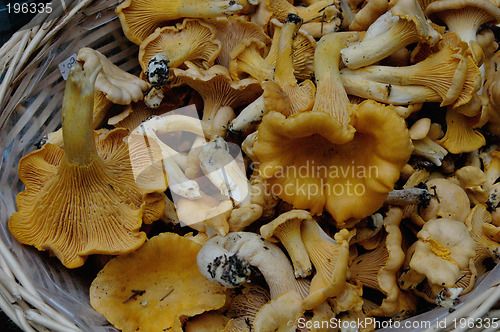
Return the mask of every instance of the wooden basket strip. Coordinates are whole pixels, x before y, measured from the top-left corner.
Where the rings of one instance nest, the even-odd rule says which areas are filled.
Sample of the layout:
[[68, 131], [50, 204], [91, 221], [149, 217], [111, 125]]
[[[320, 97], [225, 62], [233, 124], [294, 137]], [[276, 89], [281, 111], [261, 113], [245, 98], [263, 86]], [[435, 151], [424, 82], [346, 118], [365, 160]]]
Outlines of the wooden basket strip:
[[[500, 300], [500, 285], [494, 288], [490, 293], [490, 289], [484, 292], [490, 295], [480, 306], [468, 315], [462, 316], [468, 319], [472, 319], [474, 322], [477, 319], [482, 317], [487, 314], [491, 307]], [[465, 332], [468, 328], [459, 327], [453, 330], [455, 332]]]

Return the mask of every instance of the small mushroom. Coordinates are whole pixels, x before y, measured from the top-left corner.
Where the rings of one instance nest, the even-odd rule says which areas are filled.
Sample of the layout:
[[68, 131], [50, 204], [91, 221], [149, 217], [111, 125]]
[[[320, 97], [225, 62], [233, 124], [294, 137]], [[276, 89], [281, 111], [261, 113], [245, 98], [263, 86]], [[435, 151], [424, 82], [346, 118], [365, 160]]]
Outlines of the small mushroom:
[[491, 258], [496, 262], [500, 261], [500, 241], [491, 239], [485, 231], [489, 227], [499, 228], [491, 224], [492, 220], [491, 214], [486, 209], [484, 205], [478, 204], [473, 208], [465, 221], [465, 223], [470, 233], [476, 244], [476, 253], [474, 259], [476, 267], [480, 270], [482, 262], [487, 258]]
[[[235, 116], [232, 109], [249, 103], [255, 100], [262, 92], [260, 85], [253, 79], [244, 79], [237, 82], [232, 81], [226, 68], [216, 64], [207, 70], [202, 70], [190, 63], [186, 61], [187, 70], [175, 68], [174, 73], [177, 78], [187, 84], [202, 96], [204, 105], [202, 118], [205, 134], [210, 138], [217, 136], [225, 137], [228, 125]], [[227, 109], [223, 106], [229, 106]]]
[[304, 298], [307, 293], [309, 282], [304, 279], [296, 280], [294, 276], [293, 268], [288, 259], [279, 247], [270, 242], [263, 239], [256, 234], [248, 232], [232, 232], [224, 237], [216, 236], [206, 242], [200, 251], [197, 260], [200, 271], [205, 277], [215, 283], [218, 283], [226, 287], [231, 288], [237, 287], [246, 282], [250, 274], [250, 264], [259, 269], [265, 279], [270, 290], [271, 299], [275, 299], [280, 295], [290, 290], [294, 290]]
[[437, 142], [445, 148], [451, 153], [456, 154], [477, 150], [486, 144], [486, 140], [482, 134], [473, 128], [471, 121], [471, 119], [459, 113], [452, 109], [448, 109], [446, 112], [446, 119], [447, 129], [444, 137]]
[[266, 304], [270, 301], [269, 292], [263, 288], [254, 284], [244, 284], [241, 290], [241, 294], [236, 295], [229, 305], [226, 315], [231, 318], [224, 328], [223, 332], [234, 332], [249, 331], [253, 324], [257, 312]]
[[196, 264], [196, 256], [202, 246], [196, 242], [172, 233], [163, 233], [152, 238], [139, 250], [128, 255], [118, 257], [110, 261], [99, 273], [92, 283], [90, 290], [90, 303], [95, 310], [105, 316], [116, 328], [126, 332], [141, 330], [148, 331], [165, 330], [181, 332], [183, 324], [188, 318], [212, 310], [216, 310], [222, 307], [226, 301], [226, 292], [223, 287], [210, 282], [201, 275]]
[[169, 78], [170, 69], [178, 67], [186, 61], [207, 66], [211, 66], [221, 51], [222, 45], [220, 41], [216, 39], [216, 32], [214, 27], [200, 20], [190, 19], [185, 19], [181, 22], [174, 26], [168, 26], [158, 29], [141, 43], [139, 51], [139, 62], [144, 73], [146, 73], [148, 82], [154, 87], [159, 87], [166, 84]]
[[313, 221], [312, 217], [309, 212], [302, 210], [294, 210], [287, 212], [285, 212], [269, 223], [260, 228], [260, 232], [263, 238], [272, 242], [281, 242], [287, 251], [292, 261], [294, 268], [295, 278], [303, 278], [309, 275], [312, 271], [311, 263], [305, 247], [302, 241], [300, 228], [301, 229], [302, 222]]
[[444, 158], [448, 153], [448, 151], [429, 137], [430, 130], [432, 126], [430, 118], [421, 118], [414, 123], [410, 129], [410, 134], [414, 148], [413, 154], [418, 156], [422, 156], [436, 165], [441, 166]]
[[334, 297], [340, 294], [345, 286], [348, 270], [349, 248], [349, 242], [353, 235], [346, 228], [335, 234], [334, 239], [330, 238], [315, 221], [302, 222], [302, 239], [310, 259], [316, 270], [316, 273], [312, 279], [309, 291], [309, 295], [304, 299], [303, 306], [306, 310], [311, 310], [323, 302], [330, 297]]

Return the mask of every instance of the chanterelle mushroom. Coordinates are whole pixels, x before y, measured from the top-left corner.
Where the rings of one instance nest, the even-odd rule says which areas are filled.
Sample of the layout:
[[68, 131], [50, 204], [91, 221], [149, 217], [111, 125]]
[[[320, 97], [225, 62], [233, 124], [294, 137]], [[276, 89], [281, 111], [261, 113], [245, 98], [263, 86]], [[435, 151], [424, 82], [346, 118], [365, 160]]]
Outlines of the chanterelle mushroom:
[[226, 293], [224, 288], [208, 281], [199, 272], [196, 263], [196, 256], [202, 246], [198, 243], [173, 233], [163, 233], [152, 238], [139, 250], [128, 255], [118, 257], [109, 262], [97, 276], [92, 283], [90, 290], [90, 300], [92, 307], [102, 314], [117, 328], [125, 332], [142, 331], [172, 331], [179, 332], [183, 331], [182, 325], [186, 319], [204, 312], [221, 308], [226, 303]]
[[[13, 235], [22, 243], [36, 246], [40, 250], [51, 250], [67, 268], [81, 267], [89, 254], [121, 254], [133, 251], [140, 247], [146, 239], [146, 235], [140, 231], [145, 205], [144, 196], [147, 192], [140, 189], [135, 183], [129, 158], [128, 146], [123, 141], [128, 132], [119, 128], [106, 134], [93, 133], [92, 125], [93, 101], [94, 94], [93, 87], [98, 70], [91, 75], [83, 71], [79, 64], [74, 64], [67, 81], [63, 105], [63, 132], [65, 151], [51, 144], [47, 144], [40, 150], [33, 152], [21, 160], [19, 167], [20, 178], [26, 185], [26, 190], [17, 196], [18, 211], [9, 218], [9, 228]], [[157, 219], [163, 214], [162, 206]]]
[[[261, 163], [260, 173], [269, 186], [271, 192], [298, 209], [310, 209], [312, 214], [319, 214], [325, 209], [333, 216], [337, 223], [342, 223], [351, 218], [363, 218], [373, 213], [383, 205], [387, 195], [399, 177], [399, 173], [410, 157], [412, 147], [407, 129], [403, 119], [398, 116], [391, 106], [384, 106], [372, 101], [365, 101], [358, 105], [350, 105], [353, 114], [352, 125], [356, 131], [352, 140], [347, 142], [341, 124], [329, 114], [322, 112], [308, 112], [298, 113], [287, 118], [277, 112], [271, 112], [264, 117], [257, 134], [258, 138], [254, 145], [253, 152]], [[299, 175], [299, 170], [307, 170], [307, 175]]]
[[170, 21], [185, 17], [198, 18], [220, 17], [229, 14], [237, 13], [244, 8], [238, 1], [230, 0], [210, 0], [206, 1], [188, 0], [163, 0], [159, 1], [149, 0], [126, 0], [117, 7], [116, 12], [120, 20], [125, 35], [129, 40], [138, 45], [157, 28]]
[[257, 267], [261, 272], [265, 279], [269, 287], [272, 299], [276, 298], [280, 295], [289, 290], [295, 290], [303, 297], [307, 294], [309, 283], [306, 279], [295, 280], [293, 268], [288, 259], [279, 247], [270, 242], [265, 240], [256, 234], [248, 232], [232, 232], [224, 237], [216, 236], [206, 242], [200, 251], [197, 260], [200, 271], [207, 279], [220, 284], [226, 287], [237, 287], [246, 282], [250, 274], [250, 265]]
[[426, 276], [429, 282], [433, 284], [449, 288], [453, 288], [460, 275], [460, 269], [464, 269], [468, 266], [469, 260], [475, 256], [476, 243], [474, 241], [463, 222], [445, 218], [428, 220], [417, 235], [418, 239], [415, 250], [410, 262], [410, 267], [417, 272]]
[[155, 88], [166, 84], [169, 77], [170, 68], [178, 67], [188, 60], [194, 63], [206, 64], [208, 66], [213, 65], [215, 59], [220, 53], [222, 46], [220, 41], [216, 39], [214, 27], [200, 20], [188, 19], [184, 19], [182, 23], [179, 23], [175, 26], [169, 26], [158, 29], [141, 43], [139, 51], [139, 62], [143, 70], [147, 75], [147, 79]]

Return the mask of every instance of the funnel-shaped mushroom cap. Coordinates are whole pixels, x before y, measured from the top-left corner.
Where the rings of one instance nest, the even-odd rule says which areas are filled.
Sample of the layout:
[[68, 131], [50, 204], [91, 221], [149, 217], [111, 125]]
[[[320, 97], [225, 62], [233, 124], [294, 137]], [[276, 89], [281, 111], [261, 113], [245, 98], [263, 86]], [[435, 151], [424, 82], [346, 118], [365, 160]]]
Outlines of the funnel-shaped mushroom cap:
[[115, 327], [124, 331], [182, 331], [182, 323], [188, 318], [204, 312], [221, 308], [226, 300], [225, 288], [210, 282], [201, 275], [196, 264], [196, 256], [202, 245], [173, 233], [163, 233], [151, 239], [138, 251], [128, 255], [118, 257], [109, 262], [99, 274], [93, 282], [90, 289], [90, 302], [94, 309], [105, 316]]
[[[9, 220], [10, 231], [21, 243], [33, 245], [40, 250], [51, 250], [67, 268], [75, 268], [83, 265], [89, 254], [121, 254], [130, 252], [140, 247], [146, 239], [145, 234], [139, 231], [142, 223], [145, 206], [144, 195], [148, 193], [137, 186], [133, 176], [128, 148], [124, 141], [127, 131], [119, 129], [103, 134], [92, 130], [93, 84], [97, 71], [90, 77], [84, 73], [79, 65], [74, 65], [67, 82], [63, 106], [63, 123], [64, 151], [53, 145], [47, 144], [40, 150], [33, 152], [22, 159], [19, 166], [19, 174], [27, 189], [17, 196], [18, 211]], [[160, 218], [163, 213], [164, 204], [157, 212], [156, 219]], [[159, 202], [153, 199], [155, 205]]]
[[437, 141], [450, 152], [455, 154], [459, 154], [465, 152], [471, 152], [477, 150], [486, 144], [484, 136], [473, 128], [473, 118], [469, 118], [459, 113], [452, 109], [448, 109], [446, 113], [446, 118], [447, 130], [445, 135], [441, 140]]
[[247, 331], [253, 323], [256, 314], [264, 305], [270, 301], [269, 291], [261, 287], [254, 284], [244, 284], [241, 290], [241, 294], [236, 295], [229, 306], [226, 315], [231, 318], [224, 330], [224, 332], [236, 332]]
[[261, 163], [260, 172], [272, 192], [298, 209], [310, 209], [312, 214], [320, 214], [325, 208], [339, 224], [350, 218], [363, 218], [373, 213], [383, 205], [387, 195], [399, 177], [400, 171], [410, 157], [412, 146], [404, 120], [399, 117], [391, 106], [384, 106], [372, 101], [365, 101], [361, 104], [347, 106], [354, 108], [353, 127], [357, 130], [352, 140], [346, 143], [339, 122], [326, 113], [320, 112], [309, 112], [299, 113], [286, 118], [281, 114], [272, 112], [264, 117], [258, 131], [258, 139], [254, 145], [253, 151]]
[[[200, 20], [192, 19], [184, 19], [182, 23], [179, 23], [175, 26], [169, 26], [158, 29], [141, 43], [139, 51], [139, 62], [144, 72], [147, 72], [149, 81], [153, 84], [154, 81], [161, 85], [165, 84], [168, 77], [168, 70], [179, 66], [188, 60], [198, 65], [212, 66], [222, 47], [221, 42], [216, 39], [216, 33], [214, 27]], [[155, 80], [155, 75], [162, 76], [154, 72], [148, 68], [153, 58], [166, 61], [166, 76], [159, 77]]]
[[305, 277], [310, 274], [312, 270], [312, 266], [301, 238], [301, 223], [313, 220], [309, 212], [304, 210], [291, 210], [293, 211], [285, 212], [269, 223], [261, 227], [260, 232], [263, 238], [275, 242], [280, 241], [283, 245], [291, 258], [294, 268], [296, 278]]
[[416, 244], [415, 251], [410, 262], [410, 267], [417, 272], [425, 275], [430, 283], [443, 286], [448, 288], [453, 287], [460, 276], [460, 270], [464, 269], [468, 266], [469, 260], [475, 256], [476, 245], [467, 228], [463, 222], [445, 218], [428, 220], [417, 235], [419, 239]]
[[303, 307], [308, 310], [312, 309], [322, 303], [329, 297], [336, 297], [345, 287], [348, 267], [349, 251], [349, 241], [352, 235], [347, 229], [343, 229], [335, 235], [335, 240], [331, 239], [314, 220], [302, 224], [302, 239], [311, 260], [316, 270], [316, 273], [311, 282], [309, 294], [304, 300]]
[[159, 1], [151, 0], [126, 0], [117, 7], [116, 12], [120, 20], [125, 36], [132, 42], [139, 45], [157, 28], [162, 26], [166, 23], [183, 17], [202, 18], [216, 17], [227, 15], [241, 11], [243, 7], [235, 1], [211, 0], [204, 1], [190, 0], [163, 0]]

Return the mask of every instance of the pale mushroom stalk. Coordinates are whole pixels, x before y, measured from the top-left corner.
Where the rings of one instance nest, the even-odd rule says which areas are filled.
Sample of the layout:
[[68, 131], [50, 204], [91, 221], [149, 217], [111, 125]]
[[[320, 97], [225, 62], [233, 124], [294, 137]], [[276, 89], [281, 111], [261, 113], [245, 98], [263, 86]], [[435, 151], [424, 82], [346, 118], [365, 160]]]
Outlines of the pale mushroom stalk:
[[262, 95], [250, 104], [243, 109], [240, 113], [231, 123], [229, 127], [229, 131], [236, 133], [244, 132], [249, 129], [252, 125], [261, 122], [262, 118], [268, 111], [265, 105], [264, 100], [264, 96]]
[[438, 166], [441, 166], [444, 158], [449, 152], [443, 147], [428, 137], [426, 136], [425, 138], [418, 140], [413, 140], [414, 149], [413, 154], [416, 155], [421, 156], [425, 158], [433, 163]]
[[350, 95], [358, 96], [367, 99], [372, 99], [384, 103], [396, 105], [405, 105], [429, 102], [441, 102], [442, 98], [433, 90], [427, 87], [414, 85], [410, 86], [406, 86], [382, 83], [356, 76], [350, 75], [341, 75], [343, 85], [347, 93]]
[[210, 180], [220, 191], [224, 195], [232, 199], [236, 205], [244, 200], [250, 194], [250, 185], [245, 173], [244, 166], [231, 156], [227, 143], [220, 137], [216, 136], [213, 140], [203, 146], [199, 156], [201, 169]]
[[317, 90], [313, 111], [325, 112], [329, 114], [341, 124], [342, 128], [346, 135], [346, 142], [352, 139], [355, 131], [351, 124], [351, 109], [347, 107], [349, 100], [341, 80], [339, 67], [341, 59], [340, 50], [347, 44], [350, 39], [358, 39], [358, 33], [352, 32], [346, 32], [344, 33], [331, 33], [321, 38], [317, 45], [314, 57], [314, 70], [316, 78]]
[[[347, 67], [353, 69], [372, 64], [383, 59], [398, 50], [412, 43], [420, 41], [425, 41], [432, 46], [439, 41], [440, 34], [431, 27], [427, 22], [423, 12], [416, 0], [404, 0], [398, 2], [391, 10], [391, 15], [396, 16], [390, 28], [379, 34], [375, 37], [366, 39], [358, 43], [349, 46], [341, 51], [342, 58]], [[392, 21], [392, 18], [383, 16], [383, 21]], [[373, 24], [377, 24], [376, 20]]]
[[430, 88], [437, 92], [442, 98], [441, 106], [445, 106], [454, 102], [458, 97], [461, 91], [466, 78], [467, 66], [467, 61], [465, 57], [459, 54], [454, 54], [451, 49], [445, 48], [440, 52], [433, 54], [424, 60], [413, 65], [401, 67], [381, 66], [376, 65], [364, 67], [356, 70], [344, 69], [340, 72], [344, 76], [355, 76], [382, 83], [406, 86], [410, 85], [423, 86]]
[[296, 290], [303, 298], [307, 293], [308, 281], [304, 280], [296, 280], [294, 276], [293, 268], [288, 259], [279, 247], [270, 242], [263, 239], [258, 235], [254, 233], [244, 232], [233, 232], [223, 237], [217, 236], [207, 241], [203, 246], [198, 255], [198, 266], [201, 272], [205, 277], [213, 282], [218, 283], [227, 287], [237, 287], [243, 284], [247, 279], [249, 275], [249, 265], [257, 267], [264, 277], [270, 289], [271, 299], [275, 299], [280, 295], [290, 290]]
[[423, 188], [413, 187], [414, 188], [403, 189], [390, 191], [386, 200], [386, 204], [401, 206], [409, 205], [418, 204], [425, 206], [429, 203], [431, 194], [427, 188]]

